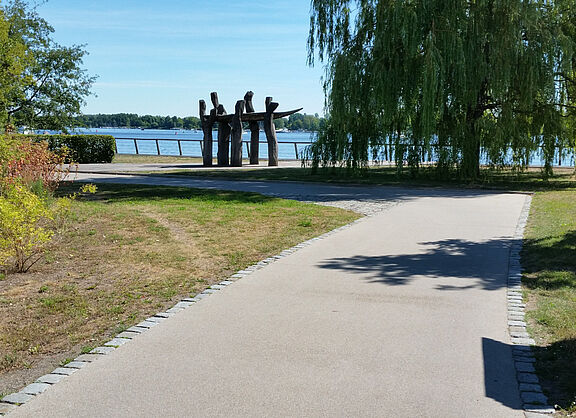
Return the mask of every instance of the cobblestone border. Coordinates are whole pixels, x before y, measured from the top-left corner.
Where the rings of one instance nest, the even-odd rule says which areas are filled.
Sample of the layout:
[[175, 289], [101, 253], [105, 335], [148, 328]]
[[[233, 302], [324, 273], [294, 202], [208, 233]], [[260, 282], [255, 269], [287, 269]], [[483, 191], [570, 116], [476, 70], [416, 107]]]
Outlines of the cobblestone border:
[[72, 361], [62, 367], [58, 367], [50, 373], [39, 378], [19, 391], [3, 397], [0, 401], [0, 416], [5, 415], [20, 405], [24, 404], [75, 372], [93, 362], [112, 352], [117, 348], [129, 342], [148, 330], [205, 298], [224, 289], [238, 280], [246, 277], [258, 270], [301, 249], [309, 246], [315, 242], [326, 238], [350, 227], [367, 218], [363, 217], [343, 226], [298, 244], [275, 255], [260, 261], [232, 275], [227, 279], [209, 287], [202, 292], [191, 298], [184, 298], [167, 310], [156, 314], [129, 328], [117, 335], [109, 341], [85, 354], [81, 354]]
[[508, 277], [507, 302], [509, 332], [512, 343], [512, 351], [520, 395], [523, 405], [524, 413], [527, 418], [549, 417], [555, 410], [548, 402], [547, 398], [543, 393], [534, 366], [535, 360], [531, 346], [536, 344], [527, 332], [525, 318], [525, 305], [523, 299], [521, 282], [522, 276], [522, 269], [520, 259], [520, 253], [522, 249], [524, 232], [528, 218], [532, 199], [532, 195], [527, 195], [517, 225], [510, 250]]

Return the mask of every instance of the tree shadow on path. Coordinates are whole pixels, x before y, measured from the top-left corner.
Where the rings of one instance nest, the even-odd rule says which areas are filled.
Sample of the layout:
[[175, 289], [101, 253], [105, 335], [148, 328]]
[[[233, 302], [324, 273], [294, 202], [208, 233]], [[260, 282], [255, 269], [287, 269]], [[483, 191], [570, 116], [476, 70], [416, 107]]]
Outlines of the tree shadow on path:
[[320, 263], [320, 268], [340, 271], [355, 274], [362, 275], [364, 279], [372, 283], [380, 283], [391, 286], [409, 285], [416, 278], [424, 277], [432, 279], [437, 278], [455, 278], [470, 279], [468, 284], [438, 284], [435, 289], [442, 290], [461, 290], [475, 288], [487, 290], [496, 290], [507, 286], [507, 279], [509, 248], [514, 243], [513, 239], [502, 238], [479, 242], [455, 239], [418, 243], [423, 250], [417, 253], [409, 254], [369, 256], [363, 255], [341, 258], [332, 258]]
[[485, 395], [490, 398], [504, 405], [517, 410], [522, 408], [522, 402], [520, 398], [516, 376], [515, 368], [512, 356], [512, 346], [492, 339], [483, 337], [482, 340], [482, 348], [484, 372], [484, 377]]

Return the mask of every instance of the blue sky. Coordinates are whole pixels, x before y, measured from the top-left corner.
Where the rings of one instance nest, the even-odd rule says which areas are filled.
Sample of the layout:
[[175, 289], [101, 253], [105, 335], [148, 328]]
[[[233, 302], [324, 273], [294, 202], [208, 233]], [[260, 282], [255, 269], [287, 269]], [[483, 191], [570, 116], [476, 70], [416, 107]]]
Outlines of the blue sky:
[[97, 0], [50, 0], [38, 8], [38, 13], [55, 28], [54, 38], [63, 45], [84, 44], [89, 54], [84, 61], [85, 67], [91, 75], [99, 75], [93, 89], [97, 97], [88, 97], [84, 113], [128, 113], [188, 116], [198, 116], [198, 101], [201, 97], [210, 103], [210, 91], [217, 91], [221, 102], [229, 112], [233, 110], [235, 102], [243, 97], [247, 90], [254, 90], [254, 104], [257, 111], [263, 110], [265, 96], [272, 96], [279, 102], [281, 111], [304, 106], [303, 113], [323, 113], [324, 97], [321, 80], [324, 71], [318, 63], [313, 69], [306, 65], [306, 43], [309, 27], [309, 0], [276, 1], [270, 0], [199, 1]]

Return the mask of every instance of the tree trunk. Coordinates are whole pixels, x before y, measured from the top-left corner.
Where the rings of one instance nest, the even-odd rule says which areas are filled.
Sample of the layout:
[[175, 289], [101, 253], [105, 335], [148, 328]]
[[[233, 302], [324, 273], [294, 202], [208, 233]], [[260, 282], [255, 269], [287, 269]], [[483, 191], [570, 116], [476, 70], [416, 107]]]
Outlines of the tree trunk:
[[244, 112], [244, 100], [239, 100], [236, 104], [235, 109], [235, 113], [232, 122], [232, 128], [231, 133], [232, 137], [231, 146], [231, 166], [236, 167], [242, 167], [242, 116]]
[[273, 120], [273, 112], [278, 108], [278, 103], [272, 101], [272, 97], [267, 97], [265, 101], [266, 112], [263, 123], [268, 145], [268, 166], [278, 166], [278, 145], [276, 135], [275, 126]]
[[473, 119], [468, 121], [467, 133], [465, 139], [466, 143], [462, 145], [462, 162], [461, 173], [464, 178], [472, 179], [473, 180], [479, 178], [480, 174], [480, 165], [481, 147], [480, 134], [476, 129], [476, 120]]
[[[249, 121], [249, 128], [251, 132], [251, 136], [250, 143], [251, 147], [250, 160], [250, 164], [259, 165], [259, 125], [257, 121]], [[252, 113], [255, 111], [252, 103], [253, 93], [252, 91], [248, 91], [245, 95], [244, 98], [246, 106], [246, 113]]]

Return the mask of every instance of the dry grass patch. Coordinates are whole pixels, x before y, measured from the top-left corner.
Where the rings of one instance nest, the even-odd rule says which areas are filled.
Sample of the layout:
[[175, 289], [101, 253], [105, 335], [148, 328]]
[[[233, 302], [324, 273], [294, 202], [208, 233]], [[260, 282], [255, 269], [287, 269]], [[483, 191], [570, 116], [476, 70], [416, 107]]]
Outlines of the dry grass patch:
[[16, 389], [12, 376], [14, 370], [36, 367], [44, 356], [53, 356], [80, 347], [90, 348], [146, 317], [170, 306], [180, 298], [192, 295], [238, 270], [291, 246], [356, 219], [359, 215], [339, 209], [239, 192], [205, 191], [183, 188], [113, 185], [100, 185], [97, 194], [74, 201], [72, 221], [59, 236], [43, 262], [27, 274], [12, 274], [0, 280], [0, 393]]

